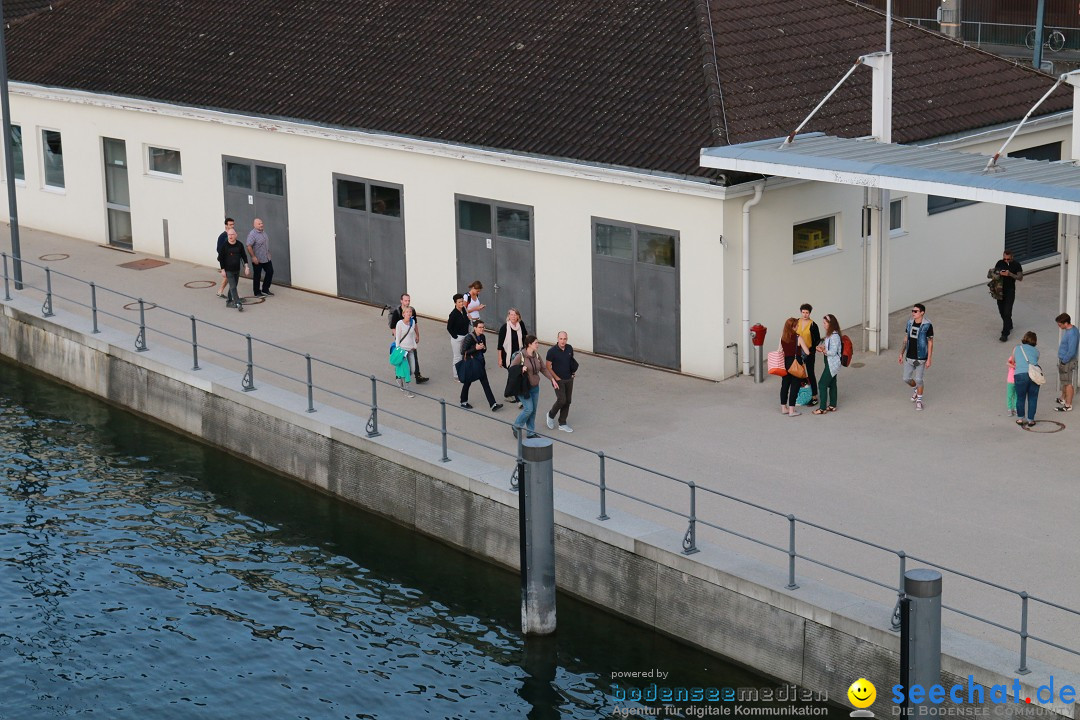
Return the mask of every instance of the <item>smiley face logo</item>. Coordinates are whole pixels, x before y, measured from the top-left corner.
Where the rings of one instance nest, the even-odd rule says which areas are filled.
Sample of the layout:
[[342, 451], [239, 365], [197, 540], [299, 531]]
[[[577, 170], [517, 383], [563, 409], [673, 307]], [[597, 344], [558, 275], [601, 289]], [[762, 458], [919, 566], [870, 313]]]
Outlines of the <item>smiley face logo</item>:
[[864, 678], [860, 678], [853, 683], [849, 688], [847, 694], [849, 701], [854, 708], [865, 709], [872, 705], [876, 699], [876, 689], [874, 685]]

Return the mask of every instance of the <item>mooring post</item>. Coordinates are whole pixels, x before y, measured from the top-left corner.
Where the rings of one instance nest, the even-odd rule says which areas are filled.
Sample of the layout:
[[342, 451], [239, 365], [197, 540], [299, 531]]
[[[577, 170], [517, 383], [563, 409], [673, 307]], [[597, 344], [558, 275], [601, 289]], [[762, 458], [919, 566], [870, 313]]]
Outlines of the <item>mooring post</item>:
[[[906, 621], [906, 631], [901, 634], [902, 644], [906, 642], [906, 694], [910, 693], [911, 688], [917, 686], [928, 689], [941, 683], [941, 615], [942, 577], [939, 571], [923, 568], [906, 571], [904, 578], [904, 590], [907, 607], [901, 618]], [[911, 702], [909, 696], [909, 713], [914, 715], [920, 712], [917, 708], [930, 702], [924, 695], [922, 702]]]
[[522, 439], [519, 466], [519, 538], [521, 561], [521, 613], [523, 633], [539, 635], [552, 634], [556, 629], [556, 590], [554, 536], [553, 479], [553, 443], [549, 438]]

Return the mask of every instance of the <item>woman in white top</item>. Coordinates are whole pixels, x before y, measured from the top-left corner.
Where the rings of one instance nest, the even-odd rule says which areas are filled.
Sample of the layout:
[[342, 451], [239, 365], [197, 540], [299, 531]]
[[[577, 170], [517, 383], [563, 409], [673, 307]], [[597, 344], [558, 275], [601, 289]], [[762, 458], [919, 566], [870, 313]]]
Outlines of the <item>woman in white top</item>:
[[398, 378], [398, 383], [401, 390], [410, 398], [415, 396], [405, 388], [405, 382], [410, 382], [416, 371], [416, 354], [418, 342], [412, 307], [402, 307], [403, 318], [395, 325], [395, 341], [398, 347], [407, 353], [410, 373], [407, 379]]
[[479, 299], [479, 294], [483, 287], [482, 283], [478, 280], [474, 280], [469, 286], [467, 295], [465, 296], [467, 313], [470, 320], [473, 324], [482, 317], [479, 313], [487, 307]]

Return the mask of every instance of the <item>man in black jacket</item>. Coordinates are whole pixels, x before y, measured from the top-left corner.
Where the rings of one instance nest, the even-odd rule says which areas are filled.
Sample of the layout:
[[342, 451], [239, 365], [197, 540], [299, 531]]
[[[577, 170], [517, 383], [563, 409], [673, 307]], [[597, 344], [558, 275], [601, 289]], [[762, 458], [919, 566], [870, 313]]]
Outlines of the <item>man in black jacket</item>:
[[243, 303], [237, 292], [237, 283], [240, 270], [243, 266], [245, 278], [250, 275], [250, 266], [245, 248], [237, 240], [237, 235], [235, 230], [231, 228], [227, 231], [227, 241], [222, 247], [218, 254], [218, 260], [221, 274], [223, 278], [227, 279], [229, 287], [226, 302], [226, 307], [236, 307], [239, 311], [243, 311]]
[[[486, 371], [485, 361], [486, 341], [484, 334], [485, 324], [481, 321], [477, 321], [474, 327], [474, 332], [467, 335], [462, 344], [463, 363], [477, 356], [480, 369], [478, 379], [481, 384], [490, 407], [493, 412], [498, 410], [504, 406], [497, 402], [490, 386]], [[473, 407], [468, 400], [469, 389], [473, 381], [471, 380], [463, 383], [460, 398], [460, 406], [469, 410]]]
[[456, 365], [462, 358], [462, 344], [470, 333], [471, 326], [466, 309], [464, 295], [459, 293], [453, 296], [455, 306], [449, 315], [446, 327], [451, 339], [452, 358], [451, 375], [455, 381], [459, 381], [456, 372]]

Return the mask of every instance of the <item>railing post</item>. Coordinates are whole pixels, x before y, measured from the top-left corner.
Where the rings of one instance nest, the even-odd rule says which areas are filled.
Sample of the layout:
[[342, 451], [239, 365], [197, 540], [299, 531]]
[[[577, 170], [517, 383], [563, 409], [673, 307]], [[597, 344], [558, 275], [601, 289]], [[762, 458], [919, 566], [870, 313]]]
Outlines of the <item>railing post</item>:
[[448, 435], [446, 415], [446, 403], [445, 399], [440, 399], [441, 421], [441, 435], [442, 453], [441, 462], [448, 462], [451, 460], [448, 456], [448, 440], [447, 435]]
[[800, 588], [796, 582], [795, 572], [796, 550], [796, 518], [792, 513], [787, 516], [789, 524], [789, 548], [788, 552], [789, 558], [789, 581], [785, 589], [794, 590]]
[[313, 385], [312, 362], [311, 355], [307, 353], [305, 354], [307, 378], [308, 413], [312, 413], [316, 412], [313, 401]]
[[518, 491], [524, 470], [523, 451], [523, 440], [526, 435], [525, 427], [513, 430], [516, 438], [517, 452], [515, 466], [510, 479], [510, 485], [513, 490]]
[[246, 369], [242, 382], [243, 391], [248, 392], [256, 390], [254, 385], [253, 378], [254, 365], [253, 360], [253, 351], [252, 336], [246, 333], [247, 358]]
[[899, 567], [899, 575], [898, 596], [892, 616], [890, 627], [895, 632], [901, 631], [901, 602], [905, 597], [906, 553], [902, 550], [897, 552], [900, 564]]
[[8, 263], [8, 256], [6, 252], [2, 253], [3, 257], [3, 265], [5, 301], [10, 301], [11, 299], [9, 286]]
[[45, 268], [46, 280], [46, 298], [42, 308], [43, 317], [50, 317], [54, 315], [53, 308], [53, 304], [51, 280], [51, 269], [46, 266]]
[[195, 315], [190, 315], [191, 327], [193, 359], [193, 370], [199, 370], [200, 368], [198, 360], [197, 326], [197, 321]]
[[606, 512], [606, 458], [603, 451], [599, 451], [598, 455], [600, 462], [600, 471], [599, 475], [600, 481], [600, 514], [597, 519], [605, 522], [609, 517]]
[[368, 437], [376, 437], [380, 435], [378, 428], [378, 424], [377, 385], [377, 379], [375, 375], [370, 375], [371, 387], [371, 395], [372, 399], [371, 406], [371, 411], [366, 428]]
[[1020, 648], [1020, 666], [1017, 671], [1018, 674], [1023, 675], [1031, 673], [1026, 664], [1028, 631], [1028, 604], [1029, 596], [1027, 592], [1023, 590], [1020, 594], [1022, 602], [1022, 612], [1020, 636], [1021, 641]]
[[692, 480], [688, 483], [690, 490], [690, 512], [688, 529], [682, 541], [683, 551], [684, 556], [696, 553], [700, 550], [696, 547], [696, 485]]
[[92, 281], [89, 283], [91, 291], [92, 328], [92, 333], [96, 334], [100, 332], [98, 325], [98, 312], [96, 296], [96, 284]]
[[145, 310], [144, 299], [138, 298], [139, 310], [139, 331], [135, 342], [136, 352], [144, 352], [148, 350], [146, 339]]

